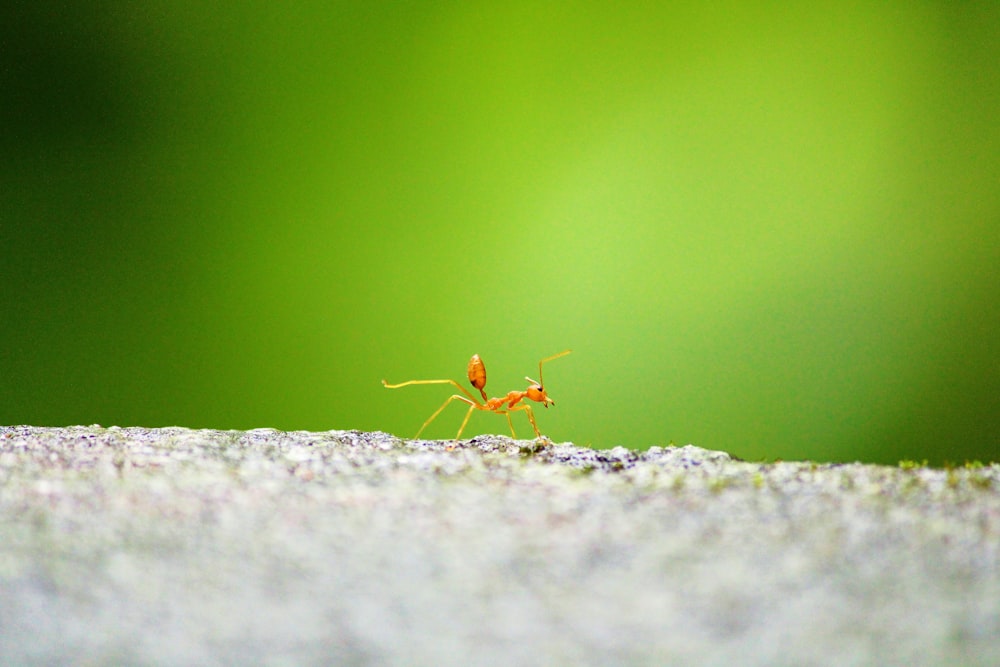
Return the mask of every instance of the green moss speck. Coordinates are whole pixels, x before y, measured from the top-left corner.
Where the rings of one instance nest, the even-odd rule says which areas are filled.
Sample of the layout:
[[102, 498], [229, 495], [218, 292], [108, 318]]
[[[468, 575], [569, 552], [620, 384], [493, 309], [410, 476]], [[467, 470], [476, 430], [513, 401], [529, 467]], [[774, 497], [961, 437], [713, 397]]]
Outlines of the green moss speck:
[[855, 488], [855, 481], [853, 477], [849, 474], [845, 473], [841, 475], [840, 489], [845, 490], [851, 490]]
[[714, 478], [709, 482], [708, 489], [714, 494], [720, 493], [731, 485], [731, 480], [727, 478]]
[[968, 480], [970, 484], [980, 489], [987, 490], [991, 488], [993, 482], [992, 478], [984, 475], [974, 474], [969, 476]]

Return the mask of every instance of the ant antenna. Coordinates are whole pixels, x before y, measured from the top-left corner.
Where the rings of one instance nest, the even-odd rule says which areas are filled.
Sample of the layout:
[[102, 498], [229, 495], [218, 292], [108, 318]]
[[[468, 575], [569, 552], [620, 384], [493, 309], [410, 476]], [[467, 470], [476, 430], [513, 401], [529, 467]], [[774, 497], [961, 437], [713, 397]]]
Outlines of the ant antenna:
[[[543, 364], [547, 362], [567, 355], [571, 353], [571, 350], [567, 349], [567, 350], [543, 359], [539, 363], [539, 386], [544, 387], [543, 379], [542, 374], [542, 368]], [[531, 379], [526, 377], [529, 382], [534, 382]]]

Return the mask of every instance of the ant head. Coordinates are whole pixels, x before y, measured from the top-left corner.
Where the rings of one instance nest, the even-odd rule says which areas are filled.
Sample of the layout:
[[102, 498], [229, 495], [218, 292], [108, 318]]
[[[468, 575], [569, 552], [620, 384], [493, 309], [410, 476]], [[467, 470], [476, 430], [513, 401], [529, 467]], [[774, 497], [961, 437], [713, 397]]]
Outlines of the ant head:
[[525, 379], [531, 384], [526, 391], [526, 397], [533, 401], [542, 403], [545, 408], [554, 403], [553, 399], [549, 398], [546, 392], [540, 383], [535, 381], [527, 377]]

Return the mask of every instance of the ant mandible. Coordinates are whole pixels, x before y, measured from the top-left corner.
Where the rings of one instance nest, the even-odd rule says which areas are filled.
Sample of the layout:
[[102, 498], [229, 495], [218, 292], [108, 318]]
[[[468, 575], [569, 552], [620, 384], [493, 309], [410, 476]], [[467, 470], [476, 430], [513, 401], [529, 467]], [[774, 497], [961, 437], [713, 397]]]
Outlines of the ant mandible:
[[452, 384], [465, 395], [453, 395], [446, 400], [443, 405], [428, 418], [414, 437], [419, 438], [424, 429], [454, 400], [462, 401], [470, 406], [456, 436], [456, 440], [460, 439], [473, 411], [477, 409], [506, 415], [513, 439], [517, 438], [510, 416], [511, 411], [524, 411], [538, 438], [543, 437], [538, 428], [530, 406], [521, 400], [526, 399], [541, 403], [546, 408], [554, 402], [547, 394], [542, 383], [542, 367], [544, 363], [569, 354], [572, 350], [567, 350], [543, 359], [539, 363], [539, 381], [525, 378], [531, 384], [525, 391], [511, 391], [504, 397], [488, 398], [484, 389], [486, 382], [485, 365], [477, 353], [472, 356], [467, 367], [467, 375], [472, 386], [479, 391], [482, 397], [482, 402], [456, 381], [448, 379], [442, 380], [414, 380], [396, 384], [388, 384], [383, 378], [382, 383], [386, 388], [393, 389], [410, 385], [431, 384]]

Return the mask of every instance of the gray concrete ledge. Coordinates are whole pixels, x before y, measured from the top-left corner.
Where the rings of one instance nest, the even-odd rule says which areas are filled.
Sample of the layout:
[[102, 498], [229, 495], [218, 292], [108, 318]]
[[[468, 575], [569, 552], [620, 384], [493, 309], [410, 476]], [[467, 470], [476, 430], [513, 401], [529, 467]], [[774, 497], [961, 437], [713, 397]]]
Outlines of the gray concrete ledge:
[[950, 470], [793, 462], [758, 464], [690, 446], [600, 450], [487, 436], [457, 443], [402, 440], [383, 433], [246, 431], [83, 427], [43, 428], [0, 426], [0, 664], [315, 665], [1000, 665], [1000, 465], [970, 466]]

